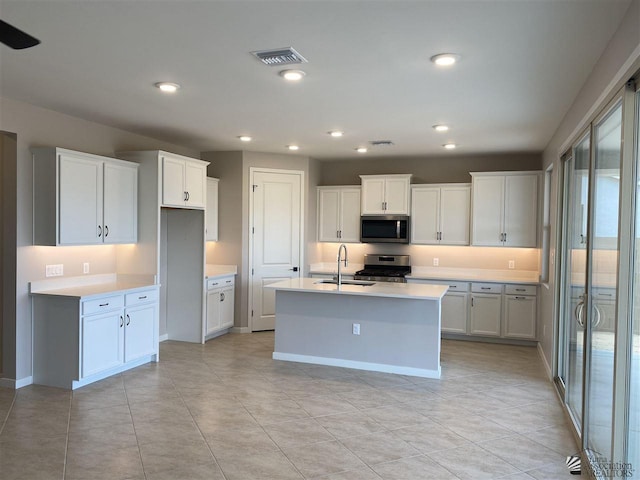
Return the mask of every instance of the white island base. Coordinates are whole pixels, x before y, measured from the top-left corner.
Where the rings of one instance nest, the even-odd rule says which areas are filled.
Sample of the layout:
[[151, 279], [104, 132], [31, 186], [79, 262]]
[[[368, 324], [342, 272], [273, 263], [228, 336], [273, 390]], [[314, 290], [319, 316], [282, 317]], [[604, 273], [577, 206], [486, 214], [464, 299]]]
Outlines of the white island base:
[[[285, 288], [285, 281], [271, 286], [276, 290], [276, 315], [275, 344], [273, 359], [391, 373], [430, 378], [440, 378], [440, 299], [446, 290], [445, 286], [434, 296], [398, 295], [376, 295], [370, 287], [349, 286], [347, 291], [338, 291], [335, 286], [322, 285], [323, 289], [303, 288]], [[401, 293], [401, 286], [389, 286], [392, 292]], [[354, 324], [359, 324], [359, 335], [354, 334]]]

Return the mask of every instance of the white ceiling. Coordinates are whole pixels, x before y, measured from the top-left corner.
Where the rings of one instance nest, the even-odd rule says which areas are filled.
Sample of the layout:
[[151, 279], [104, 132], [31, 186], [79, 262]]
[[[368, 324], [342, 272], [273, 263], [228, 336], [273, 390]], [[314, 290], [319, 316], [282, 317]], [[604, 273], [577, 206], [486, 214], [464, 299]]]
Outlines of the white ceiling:
[[[246, 149], [283, 154], [286, 144], [300, 144], [299, 154], [320, 158], [362, 158], [353, 149], [372, 140], [391, 139], [396, 146], [372, 148], [367, 155], [442, 155], [442, 144], [453, 140], [461, 146], [455, 153], [542, 152], [630, 5], [628, 0], [499, 0], [495, 1], [311, 0], [284, 1], [98, 0], [0, 0], [0, 17], [42, 40], [41, 46], [17, 52], [0, 45], [0, 95], [190, 147], [200, 151]], [[277, 75], [279, 68], [264, 66], [249, 51], [292, 46], [308, 59], [305, 79], [299, 84], [288, 84]], [[428, 59], [441, 51], [461, 54], [459, 66], [438, 70]], [[160, 80], [181, 83], [182, 89], [173, 96], [162, 95], [153, 85]], [[452, 131], [441, 135], [432, 130], [432, 124], [449, 123]], [[249, 145], [238, 142], [237, 135], [250, 134], [256, 139]], [[325, 133], [333, 129], [345, 130], [345, 136], [337, 140]]]

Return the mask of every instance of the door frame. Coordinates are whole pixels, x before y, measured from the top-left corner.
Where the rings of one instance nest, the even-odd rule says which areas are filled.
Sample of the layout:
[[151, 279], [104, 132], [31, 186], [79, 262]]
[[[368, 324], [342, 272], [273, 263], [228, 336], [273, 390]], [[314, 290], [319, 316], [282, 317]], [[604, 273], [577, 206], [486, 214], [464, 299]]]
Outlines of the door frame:
[[304, 248], [306, 236], [305, 213], [305, 207], [307, 204], [307, 198], [305, 186], [305, 172], [302, 170], [280, 169], [257, 167], [249, 167], [249, 182], [247, 187], [249, 196], [249, 210], [247, 232], [249, 240], [248, 245], [248, 296], [247, 301], [248, 311], [248, 329], [249, 333], [253, 333], [253, 317], [252, 313], [253, 299], [253, 276], [251, 272], [254, 267], [254, 253], [253, 236], [251, 230], [254, 223], [254, 199], [253, 192], [254, 178], [256, 173], [264, 173], [283, 174], [298, 175], [300, 183], [300, 220], [299, 253], [298, 263], [300, 266], [300, 276], [304, 273], [303, 261], [305, 257], [305, 252]]

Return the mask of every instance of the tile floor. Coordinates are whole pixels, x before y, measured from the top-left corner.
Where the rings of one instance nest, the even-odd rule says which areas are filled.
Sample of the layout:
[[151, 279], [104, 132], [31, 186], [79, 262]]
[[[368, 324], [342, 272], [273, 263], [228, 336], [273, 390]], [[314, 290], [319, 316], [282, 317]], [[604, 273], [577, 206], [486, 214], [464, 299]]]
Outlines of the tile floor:
[[553, 390], [545, 375], [535, 348], [443, 340], [441, 381], [271, 360], [273, 332], [250, 334], [230, 334], [201, 345], [172, 342], [161, 343], [161, 363], [144, 366], [72, 392], [34, 385], [15, 392], [0, 388], [0, 476], [3, 480], [36, 479], [171, 479], [248, 480], [321, 478], [327, 480], [418, 479], [570, 479], [564, 457], [578, 451]]

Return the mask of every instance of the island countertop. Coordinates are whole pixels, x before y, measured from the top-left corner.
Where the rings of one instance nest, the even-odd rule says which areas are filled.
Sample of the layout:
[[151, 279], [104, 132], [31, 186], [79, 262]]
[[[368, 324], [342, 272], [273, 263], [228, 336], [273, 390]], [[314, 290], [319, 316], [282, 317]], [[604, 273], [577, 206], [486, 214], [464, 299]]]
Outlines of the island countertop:
[[448, 289], [448, 285], [435, 285], [400, 283], [382, 282], [374, 282], [373, 285], [354, 285], [344, 284], [338, 289], [337, 285], [328, 283], [322, 283], [322, 280], [317, 278], [293, 278], [268, 285], [264, 287], [282, 291], [345, 295], [370, 296], [381, 297], [415, 299], [418, 300], [439, 300], [444, 296]]

